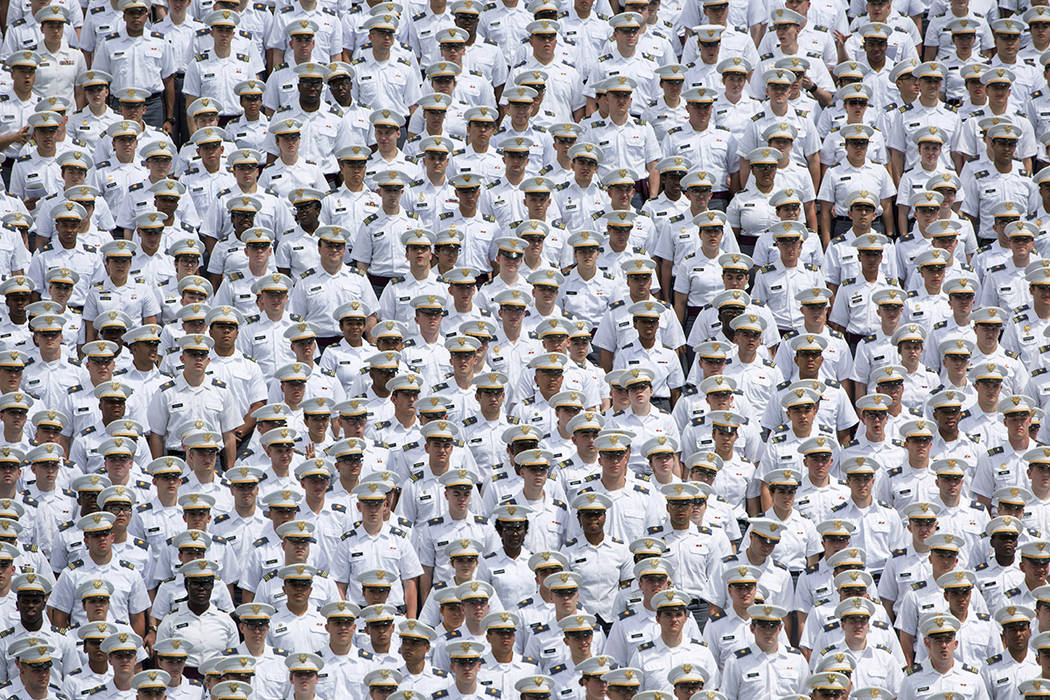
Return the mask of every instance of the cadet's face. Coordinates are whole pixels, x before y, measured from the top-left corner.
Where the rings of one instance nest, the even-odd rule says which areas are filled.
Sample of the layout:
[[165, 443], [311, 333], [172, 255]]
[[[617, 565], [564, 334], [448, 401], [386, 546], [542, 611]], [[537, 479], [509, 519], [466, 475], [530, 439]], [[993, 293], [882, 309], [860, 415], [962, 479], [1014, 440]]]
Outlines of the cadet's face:
[[369, 40], [377, 47], [389, 49], [394, 44], [394, 32], [386, 29], [373, 29], [369, 31]]
[[16, 598], [16, 606], [20, 614], [27, 620], [36, 620], [42, 615], [46, 602], [46, 598], [42, 593], [34, 592], [19, 592]]
[[281, 291], [272, 291], [269, 290], [261, 292], [259, 304], [264, 312], [277, 313], [283, 312], [283, 310], [288, 298], [287, 292]]
[[757, 642], [764, 645], [770, 644], [778, 636], [782, 626], [781, 621], [767, 620], [752, 620], [750, 627], [754, 635]]
[[[437, 264], [443, 269], [447, 269], [455, 265], [458, 259], [460, 249], [460, 245], [437, 245], [434, 250], [437, 260]], [[454, 287], [458, 287], [462, 285], [451, 285]]]
[[1018, 258], [1029, 255], [1032, 251], [1034, 247], [1034, 238], [1027, 236], [1014, 236], [1010, 238], [1010, 248], [1012, 253]]
[[928, 457], [932, 443], [932, 439], [924, 436], [910, 437], [905, 440], [905, 447], [913, 460], [921, 461]]
[[909, 340], [898, 343], [898, 351], [903, 361], [907, 363], [911, 363], [917, 361], [923, 350], [923, 342]]
[[31, 664], [16, 662], [20, 672], [20, 679], [28, 691], [41, 694], [46, 694], [50, 679], [52, 663], [51, 661], [39, 663]]
[[295, 604], [303, 604], [308, 601], [312, 590], [312, 579], [286, 579], [282, 588], [286, 595], [289, 602]]
[[393, 632], [393, 621], [379, 621], [366, 624], [366, 630], [374, 645], [384, 646], [388, 644], [392, 638]]
[[519, 522], [510, 523], [501, 521], [499, 533], [502, 542], [505, 548], [510, 549], [515, 549], [521, 547], [524, 542], [527, 530], [526, 524]]
[[297, 695], [310, 695], [317, 684], [318, 680], [318, 674], [314, 671], [309, 671], [301, 670], [290, 673], [292, 684]]
[[84, 87], [84, 92], [87, 103], [93, 106], [97, 106], [105, 103], [109, 96], [109, 90], [108, 85], [93, 85]]
[[481, 659], [456, 659], [451, 662], [451, 669], [458, 680], [470, 682], [476, 679], [481, 666]]
[[1007, 436], [1012, 436], [1020, 438], [1029, 432], [1032, 422], [1032, 413], [1022, 412], [1011, 413], [1003, 420], [1003, 424], [1006, 425], [1006, 430]]
[[298, 85], [300, 97], [308, 102], [312, 101], [315, 102], [319, 101], [324, 85], [323, 80], [319, 78], [307, 77], [299, 77]]
[[793, 406], [786, 411], [790, 422], [795, 426], [804, 430], [812, 425], [817, 415], [817, 407], [813, 404], [803, 404], [805, 405]]
[[246, 641], [250, 643], [257, 643], [266, 637], [269, 630], [269, 620], [254, 620], [242, 621], [238, 626]]
[[194, 508], [184, 511], [184, 519], [188, 529], [193, 529], [202, 531], [206, 530], [211, 517], [210, 509], [206, 508]]
[[779, 485], [770, 487], [770, 492], [774, 505], [781, 509], [791, 508], [794, 502], [798, 486]]
[[449, 559], [457, 580], [471, 580], [474, 576], [479, 560], [477, 556], [457, 556]]
[[88, 533], [84, 536], [85, 546], [94, 554], [99, 555], [103, 555], [111, 550], [114, 536], [112, 530], [107, 530], [98, 532]]
[[[284, 468], [290, 464], [294, 453], [292, 444], [272, 444], [264, 448], [266, 453], [269, 457], [273, 466]], [[286, 384], [289, 382], [284, 382], [281, 384]]]
[[660, 610], [657, 614], [657, 622], [663, 630], [673, 633], [677, 633], [683, 629], [687, 619], [687, 610], [683, 606]]
[[494, 132], [495, 126], [493, 122], [483, 121], [470, 121], [467, 130], [468, 139], [474, 143], [487, 143], [491, 138]]
[[132, 8], [124, 11], [124, 18], [128, 31], [134, 33], [141, 32], [145, 24], [147, 17], [147, 11], [143, 8]]
[[958, 426], [961, 414], [961, 408], [957, 407], [950, 407], [938, 408], [934, 410], [934, 417], [939, 426], [946, 429], [952, 429]]
[[958, 644], [956, 640], [955, 632], [924, 636], [924, 643], [928, 651], [930, 659], [943, 662], [951, 658]]
[[[103, 510], [114, 515], [116, 519], [115, 524], [117, 527], [126, 528], [131, 518], [132, 507], [130, 503], [110, 501], [106, 505]], [[57, 476], [58, 466], [58, 462], [53, 462], [54, 467], [53, 469]]]
[[757, 585], [752, 582], [735, 582], [728, 584], [728, 590], [730, 598], [738, 605], [742, 607], [753, 604], [757, 590]]
[[575, 654], [578, 651], [582, 652], [586, 651], [589, 654], [593, 640], [593, 631], [589, 630], [578, 630], [565, 633], [565, 638], [566, 644], [572, 648]]
[[82, 601], [87, 619], [90, 622], [100, 621], [108, 619], [108, 613], [110, 604], [110, 600], [108, 596], [93, 596]]
[[452, 440], [447, 438], [428, 438], [426, 441], [426, 450], [432, 461], [435, 466], [449, 464], [454, 445]]
[[762, 536], [752, 531], [751, 536], [751, 545], [760, 556], [764, 558], [770, 556], [773, 552], [777, 544], [777, 542]]
[[[191, 448], [186, 455], [186, 461], [191, 470], [196, 472], [209, 471], [214, 468], [217, 457], [218, 450], [215, 448]], [[195, 508], [185, 512], [186, 517], [193, 517]]]
[[315, 40], [313, 35], [305, 34], [298, 34], [292, 36], [289, 41], [289, 45], [295, 55], [299, 57], [305, 57], [311, 54], [315, 45]]
[[1016, 139], [996, 138], [991, 140], [991, 152], [994, 160], [1005, 160], [1013, 157], [1016, 150], [1017, 143]]
[[30, 90], [34, 86], [36, 75], [36, 68], [19, 66], [11, 69], [11, 73], [14, 87], [20, 91]]
[[107, 655], [101, 651], [101, 647], [102, 639], [90, 639], [85, 640], [84, 647], [85, 652], [89, 659], [96, 662], [105, 662]]
[[819, 370], [824, 360], [822, 352], [818, 350], [799, 350], [795, 356], [795, 364], [799, 367], [800, 371], [805, 373], [807, 377], [813, 377]]
[[413, 637], [401, 637], [400, 652], [403, 659], [408, 663], [418, 663], [424, 659], [430, 648], [430, 644], [425, 640]]
[[203, 605], [210, 600], [214, 584], [214, 578], [210, 576], [205, 577], [193, 577], [184, 579], [189, 603], [197, 605]]

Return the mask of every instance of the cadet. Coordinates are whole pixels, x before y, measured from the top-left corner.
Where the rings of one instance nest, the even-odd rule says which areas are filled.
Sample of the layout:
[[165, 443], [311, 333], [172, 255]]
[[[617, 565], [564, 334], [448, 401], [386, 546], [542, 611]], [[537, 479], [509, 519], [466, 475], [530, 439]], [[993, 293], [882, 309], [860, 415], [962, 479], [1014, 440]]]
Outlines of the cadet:
[[672, 590], [658, 592], [653, 598], [652, 603], [656, 613], [655, 618], [660, 630], [657, 637], [638, 646], [631, 656], [630, 665], [640, 669], [644, 676], [644, 686], [648, 689], [666, 689], [670, 687], [669, 674], [681, 663], [694, 663], [707, 670], [712, 685], [717, 686], [719, 682], [719, 674], [715, 659], [705, 641], [684, 638], [683, 632], [688, 615], [689, 596], [683, 592]]
[[303, 155], [300, 148], [303, 123], [295, 117], [274, 118], [269, 127], [266, 146], [267, 152], [276, 157], [262, 173], [260, 183], [264, 188], [271, 189], [278, 197], [286, 197], [294, 188], [305, 187], [326, 190], [327, 184], [319, 164]]
[[612, 275], [597, 268], [597, 260], [604, 237], [599, 234], [584, 231], [573, 235], [569, 242], [577, 264], [567, 277], [561, 288], [559, 303], [564, 311], [589, 321], [596, 325], [613, 302], [617, 301], [618, 293], [613, 283], [615, 279]]
[[714, 184], [714, 191], [720, 193], [739, 190], [739, 146], [733, 134], [726, 128], [715, 126], [711, 121], [715, 91], [704, 87], [694, 87], [684, 92], [681, 97], [686, 101], [687, 123], [681, 126], [673, 126], [667, 130], [663, 152], [684, 157], [697, 169], [706, 171]]
[[983, 169], [969, 171], [963, 185], [965, 196], [961, 211], [974, 223], [978, 240], [994, 239], [993, 216], [989, 215], [995, 205], [1005, 202], [1015, 202], [1020, 209], [1027, 212], [1034, 208], [1035, 185], [1021, 163], [1013, 159], [1021, 129], [1010, 124], [998, 124], [987, 131], [988, 151], [991, 162]]
[[[87, 145], [93, 149], [104, 135], [107, 128], [111, 123], [120, 120], [120, 116], [107, 105], [113, 76], [103, 71], [89, 70], [76, 76], [75, 86], [83, 89], [86, 102], [84, 108], [68, 116], [67, 132]], [[13, 94], [17, 94], [17, 85]]]
[[6, 634], [0, 644], [0, 650], [6, 654], [6, 662], [0, 672], [9, 682], [16, 683], [18, 676], [18, 667], [15, 661], [14, 651], [19, 642], [28, 636], [37, 639], [39, 643], [51, 646], [59, 676], [65, 676], [75, 671], [80, 664], [74, 643], [68, 636], [58, 633], [57, 629], [45, 624], [44, 614], [45, 606], [53, 588], [53, 584], [49, 576], [30, 572], [16, 575], [11, 582], [11, 592], [15, 594], [17, 615], [12, 626], [5, 630]]
[[149, 602], [141, 572], [132, 563], [116, 559], [107, 543], [111, 543], [113, 524], [116, 518], [110, 513], [97, 512], [79, 519], [78, 528], [85, 533], [84, 541], [85, 547], [84, 558], [71, 562], [59, 577], [49, 602], [49, 616], [53, 623], [60, 623], [64, 626], [71, 621], [83, 623], [86, 619], [83, 607], [76, 605], [74, 597], [81, 583], [86, 579], [105, 578], [114, 583], [115, 590], [111, 602], [111, 613], [116, 621], [130, 623], [133, 628], [145, 631], [146, 626], [145, 615]]
[[343, 299], [358, 299], [370, 308], [378, 308], [379, 302], [364, 275], [359, 269], [345, 267], [343, 263], [348, 239], [348, 231], [338, 226], [321, 226], [314, 233], [320, 258], [320, 266], [303, 273], [293, 289], [290, 300], [291, 310], [307, 321], [317, 324], [319, 328], [318, 346], [323, 349], [339, 340], [341, 334], [333, 314]]
[[[902, 173], [913, 168], [918, 160], [917, 147], [912, 143], [907, 143], [908, 137], [922, 127], [936, 126], [940, 129], [945, 141], [951, 143], [959, 126], [959, 118], [954, 109], [943, 104], [940, 99], [944, 75], [941, 65], [934, 61], [916, 65], [911, 74], [918, 81], [919, 93], [916, 100], [887, 114], [886, 126], [892, 171], [895, 180], [899, 180]], [[942, 153], [941, 160], [944, 167], [950, 167], [951, 163], [947, 153]]]
[[747, 609], [750, 619], [750, 628], [754, 641], [728, 658], [723, 669], [721, 687], [728, 693], [728, 697], [778, 697], [801, 691], [808, 672], [804, 656], [798, 649], [785, 646], [781, 639], [782, 619], [788, 615], [787, 609], [774, 605], [753, 605]]
[[367, 30], [371, 46], [362, 50], [352, 63], [357, 76], [356, 94], [358, 101], [377, 109], [388, 109], [395, 113], [403, 115], [411, 113], [415, 104], [422, 95], [418, 68], [406, 57], [393, 54], [391, 50], [395, 42], [394, 35], [399, 25], [399, 15], [377, 14], [365, 21], [362, 27]]
[[392, 277], [405, 274], [408, 270], [408, 265], [400, 238], [403, 233], [418, 228], [417, 215], [403, 210], [400, 204], [401, 196], [409, 180], [403, 174], [395, 170], [383, 170], [375, 177], [375, 185], [378, 189], [382, 202], [380, 210], [365, 217], [362, 222], [352, 246], [352, 257], [357, 266], [367, 272], [374, 289], [381, 290]]
[[955, 636], [960, 628], [960, 621], [949, 614], [928, 616], [919, 626], [929, 657], [925, 664], [914, 664], [908, 668], [908, 675], [902, 683], [897, 697], [901, 700], [917, 700], [939, 691], [951, 691], [976, 700], [986, 700], [989, 696], [978, 670], [972, 666], [956, 661], [954, 653], [959, 643]]
[[[399, 577], [399, 582], [392, 587], [390, 602], [394, 605], [404, 605], [408, 616], [414, 617], [416, 613], [418, 584], [417, 579], [423, 572], [405, 530], [383, 521], [383, 513], [390, 484], [374, 481], [354, 487], [353, 493], [357, 498], [357, 506], [362, 518], [361, 524], [343, 534], [345, 548], [353, 547], [353, 552], [345, 549], [345, 556], [339, 554], [344, 551], [342, 547], [336, 552], [332, 565], [333, 574], [341, 593], [346, 594], [350, 580], [356, 582], [358, 574], [385, 561]], [[362, 601], [361, 594], [353, 591], [349, 597]], [[412, 489], [406, 488], [402, 501], [408, 498]], [[397, 557], [397, 562], [387, 558], [393, 555]], [[445, 422], [436, 420], [433, 425]]]
[[266, 86], [262, 81], [252, 78], [233, 85], [233, 91], [238, 99], [236, 103], [240, 105], [243, 112], [225, 124], [228, 133], [240, 147], [260, 151], [265, 143], [269, 122], [268, 117], [262, 113], [262, 99], [264, 90]]
[[209, 360], [208, 356], [215, 343], [207, 336], [189, 334], [180, 339], [181, 361], [185, 364], [182, 373], [173, 380], [161, 386], [152, 399], [149, 408], [150, 446], [155, 458], [163, 455], [166, 449], [178, 451], [181, 446], [178, 432], [174, 429], [177, 415], [181, 422], [189, 418], [199, 418], [217, 426], [223, 434], [225, 464], [233, 466], [235, 457], [235, 445], [232, 430], [242, 423], [243, 417], [238, 415], [232, 394], [224, 382], [204, 376]]
[[[273, 115], [273, 120], [294, 119], [302, 123], [300, 154], [317, 165], [327, 176], [339, 171], [334, 156], [337, 147], [341, 146], [339, 130], [342, 116], [339, 110], [323, 100], [324, 82], [330, 73], [326, 67], [312, 62], [296, 64], [292, 70], [297, 77], [298, 97]], [[268, 144], [268, 151], [274, 154], [273, 144]]]
[[794, 222], [783, 222], [773, 227], [773, 237], [780, 254], [778, 261], [760, 269], [756, 274], [752, 296], [770, 307], [780, 331], [785, 332], [799, 328], [803, 321], [801, 311], [796, 308], [795, 296], [802, 289], [825, 286], [819, 268], [809, 263], [799, 264], [804, 227]]
[[498, 113], [488, 106], [476, 106], [467, 110], [463, 116], [467, 124], [466, 139], [466, 148], [461, 152], [457, 152], [450, 173], [453, 176], [461, 174], [469, 174], [487, 185], [498, 181], [505, 169], [502, 160], [494, 148], [490, 148], [490, 141], [495, 132]]
[[196, 56], [185, 71], [186, 75], [183, 91], [186, 104], [191, 104], [199, 97], [206, 96], [217, 101], [222, 107], [221, 115], [227, 117], [237, 117], [242, 110], [238, 109], [239, 97], [235, 91], [239, 84], [254, 77], [254, 72], [248, 55], [234, 52], [230, 46], [241, 18], [237, 13], [229, 10], [217, 10], [210, 13], [205, 19], [210, 31], [213, 42], [212, 48]]
[[680, 362], [674, 349], [670, 347], [656, 345], [659, 321], [667, 309], [660, 301], [650, 300], [635, 303], [629, 306], [627, 311], [632, 315], [634, 329], [638, 336], [634, 341], [623, 344], [616, 354], [613, 367], [630, 369], [636, 367], [644, 367], [651, 373], [652, 403], [667, 412], [678, 400], [684, 380]]
[[72, 294], [67, 301], [67, 305], [73, 308], [82, 310], [91, 281], [100, 265], [97, 248], [79, 239], [79, 230], [88, 216], [87, 211], [81, 205], [71, 201], [67, 201], [56, 205], [48, 215], [54, 220], [56, 234], [51, 241], [37, 250], [33, 255], [26, 275], [39, 291], [46, 288], [46, 276], [51, 268], [69, 269], [79, 275], [79, 279], [74, 285]]
[[432, 249], [435, 239], [434, 233], [423, 229], [417, 229], [403, 233], [400, 239], [405, 248], [409, 266], [408, 275], [401, 277], [394, 277], [384, 290], [378, 306], [379, 314], [383, 319], [395, 320], [408, 324], [412, 319], [409, 312], [411, 299], [424, 294], [444, 294], [445, 288], [439, 281], [431, 266], [432, 258]]
[[456, 194], [457, 206], [451, 210], [437, 215], [440, 228], [451, 228], [461, 231], [463, 235], [463, 247], [459, 259], [460, 264], [483, 273], [491, 272], [494, 255], [493, 245], [497, 235], [497, 226], [494, 218], [482, 213], [478, 206], [480, 199], [483, 178], [476, 174], [464, 171], [452, 177], [451, 182]]
[[286, 597], [284, 604], [279, 607], [272, 618], [267, 640], [271, 645], [283, 647], [286, 645], [294, 649], [321, 649], [328, 640], [324, 617], [310, 604], [310, 596], [314, 578], [318, 573], [316, 568], [307, 564], [285, 566], [278, 570], [278, 575], [283, 581], [283, 591]]
[[157, 628], [157, 638], [166, 639], [177, 635], [191, 644], [187, 664], [197, 666], [210, 655], [236, 645], [238, 640], [237, 627], [229, 614], [218, 609], [211, 601], [212, 591], [217, 579], [218, 565], [205, 559], [198, 559], [182, 565], [179, 570], [183, 577], [187, 595], [186, 603], [167, 615]]
[[[596, 144], [602, 151], [604, 156], [599, 168], [599, 174], [603, 177], [616, 170], [644, 165], [643, 180], [647, 183], [650, 191], [654, 193], [659, 190], [659, 175], [656, 168], [660, 152], [653, 127], [640, 118], [631, 116], [630, 111], [634, 90], [638, 88], [646, 102], [654, 98], [652, 83], [640, 82], [624, 74], [609, 77], [609, 73], [604, 74], [609, 78], [606, 86], [609, 103], [609, 117], [603, 125], [596, 124], [583, 135], [586, 141]], [[626, 12], [615, 17], [614, 36], [632, 31], [632, 18], [641, 18], [635, 13]], [[613, 65], [596, 66], [595, 79], [599, 72], [609, 71]], [[647, 66], [644, 71], [652, 72], [656, 66]], [[644, 78], [643, 74], [634, 74], [640, 79]]]
[[[829, 240], [849, 230], [855, 224], [848, 215], [850, 209], [855, 205], [857, 193], [861, 194], [867, 204], [872, 199], [875, 203], [875, 217], [881, 217], [882, 232], [891, 237], [895, 229], [893, 218], [893, 198], [897, 191], [885, 167], [867, 160], [866, 155], [868, 144], [875, 132], [873, 128], [865, 124], [853, 124], [841, 127], [846, 149], [845, 159], [824, 173], [817, 197], [821, 204], [822, 239]], [[834, 231], [830, 230], [833, 216], [835, 220]], [[828, 236], [825, 230], [834, 235]]]
[[277, 368], [295, 360], [295, 356], [283, 333], [300, 319], [285, 312], [289, 294], [293, 284], [287, 276], [275, 272], [264, 275], [254, 282], [251, 288], [259, 313], [246, 318], [247, 323], [239, 335], [239, 346], [245, 354], [253, 357], [259, 364], [265, 377], [273, 376]]
[[1041, 667], [1034, 657], [1038, 654], [1037, 648], [1029, 645], [1032, 635], [1031, 624], [1035, 618], [1035, 611], [1021, 606], [1006, 606], [995, 612], [995, 619], [1001, 628], [1001, 635], [1004, 651], [989, 658], [981, 669], [981, 674], [990, 698], [996, 699], [1010, 697], [1017, 685], [1025, 679], [1041, 674]]

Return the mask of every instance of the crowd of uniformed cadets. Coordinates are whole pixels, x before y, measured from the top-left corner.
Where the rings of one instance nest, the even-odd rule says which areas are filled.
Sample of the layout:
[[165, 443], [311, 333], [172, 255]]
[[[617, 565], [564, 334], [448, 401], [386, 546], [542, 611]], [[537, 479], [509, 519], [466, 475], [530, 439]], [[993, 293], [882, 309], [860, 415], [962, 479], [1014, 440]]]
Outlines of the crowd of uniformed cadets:
[[1050, 700], [1050, 277], [1050, 6], [1037, 0], [462, 0], [6, 0], [0, 4], [0, 172], [0, 700]]

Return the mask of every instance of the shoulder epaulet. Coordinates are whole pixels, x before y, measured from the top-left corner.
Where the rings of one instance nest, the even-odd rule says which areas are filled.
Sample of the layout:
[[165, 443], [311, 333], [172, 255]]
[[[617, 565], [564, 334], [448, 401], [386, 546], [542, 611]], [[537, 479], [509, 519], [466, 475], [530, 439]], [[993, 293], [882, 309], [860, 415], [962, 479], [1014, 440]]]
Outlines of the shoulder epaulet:
[[927, 586], [927, 581], [918, 581], [911, 584], [911, 590], [916, 591], [921, 590]]
[[906, 672], [909, 676], [919, 672], [923, 669], [922, 665], [918, 663], [914, 663], [906, 668]]
[[655, 642], [651, 640], [644, 643], [638, 647], [639, 651], [644, 651], [655, 647]]
[[752, 654], [750, 646], [739, 649], [734, 652], [734, 657], [740, 659]]

